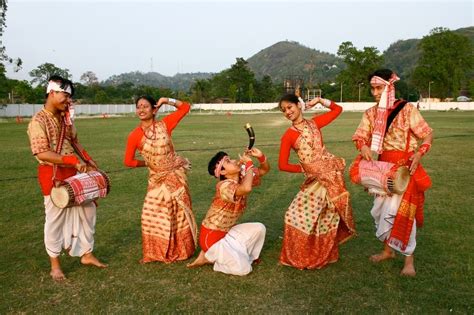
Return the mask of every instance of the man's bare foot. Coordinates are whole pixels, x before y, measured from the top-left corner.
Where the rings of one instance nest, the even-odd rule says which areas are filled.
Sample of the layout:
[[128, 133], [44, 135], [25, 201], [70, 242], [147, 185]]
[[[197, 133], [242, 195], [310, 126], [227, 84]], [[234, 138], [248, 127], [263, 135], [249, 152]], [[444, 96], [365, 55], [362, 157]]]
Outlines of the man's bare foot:
[[413, 277], [416, 276], [416, 273], [414, 265], [414, 256], [412, 255], [408, 256], [406, 256], [404, 266], [400, 273], [403, 276]]
[[201, 250], [197, 258], [193, 262], [186, 265], [189, 268], [193, 268], [202, 266], [206, 264], [211, 264], [211, 262], [207, 260], [205, 256], [205, 252]]
[[381, 253], [370, 256], [370, 261], [377, 263], [381, 262], [385, 260], [393, 259], [395, 257], [395, 253], [392, 251], [385, 251], [385, 250], [381, 252]]
[[81, 263], [84, 265], [92, 265], [100, 268], [104, 268], [108, 267], [108, 265], [101, 262], [91, 253], [93, 252], [88, 252], [90, 253], [84, 254], [81, 258]]
[[61, 269], [62, 268], [52, 268], [50, 274], [50, 275], [54, 281], [60, 282], [66, 280], [66, 278], [64, 274]]

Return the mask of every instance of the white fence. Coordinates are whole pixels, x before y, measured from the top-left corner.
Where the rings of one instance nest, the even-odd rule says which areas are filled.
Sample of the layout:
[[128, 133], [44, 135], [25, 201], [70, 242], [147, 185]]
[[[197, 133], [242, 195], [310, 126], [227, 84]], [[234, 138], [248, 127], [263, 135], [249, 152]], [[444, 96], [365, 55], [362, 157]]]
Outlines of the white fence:
[[[211, 110], [231, 112], [238, 111], [259, 111], [277, 109], [278, 103], [236, 103], [232, 104], [225, 103], [221, 104], [192, 104], [192, 110], [207, 111]], [[109, 115], [135, 113], [135, 104], [102, 104], [98, 105], [88, 104], [75, 105], [75, 111], [77, 115]], [[0, 105], [0, 117], [30, 117], [43, 108], [43, 104], [9, 104], [5, 105]], [[453, 109], [466, 110], [474, 110], [474, 102], [421, 102], [412, 104], [418, 105], [421, 110], [449, 110]], [[342, 106], [345, 111], [363, 111], [375, 104], [372, 102], [364, 103], [362, 102], [345, 102], [337, 104]], [[167, 105], [160, 108], [160, 112], [173, 111], [174, 107]], [[314, 110], [323, 109], [319, 104]]]
[[[120, 114], [135, 113], [135, 104], [81, 104], [74, 107], [76, 115], [111, 115]], [[0, 117], [30, 117], [41, 110], [43, 108], [43, 104], [8, 104], [6, 105], [0, 105]], [[174, 107], [168, 105], [164, 105], [164, 106], [160, 108], [160, 112], [174, 110]]]

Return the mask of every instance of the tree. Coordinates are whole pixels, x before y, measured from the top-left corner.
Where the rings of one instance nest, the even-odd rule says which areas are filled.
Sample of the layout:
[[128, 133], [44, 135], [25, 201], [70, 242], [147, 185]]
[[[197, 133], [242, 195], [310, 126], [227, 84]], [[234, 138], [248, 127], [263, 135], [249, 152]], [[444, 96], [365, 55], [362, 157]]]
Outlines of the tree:
[[102, 104], [109, 103], [109, 98], [107, 94], [102, 90], [101, 90], [97, 92], [95, 96], [94, 103], [98, 104]]
[[273, 102], [278, 98], [277, 94], [279, 94], [273, 85], [271, 77], [267, 75], [265, 75], [262, 79], [262, 80], [257, 82], [257, 84], [255, 88], [256, 92], [256, 101], [261, 102]]
[[191, 88], [191, 99], [195, 102], [211, 102], [216, 100], [245, 103], [250, 102], [274, 102], [279, 92], [272, 82], [270, 76], [264, 76], [261, 81], [256, 80], [253, 71], [248, 67], [248, 63], [242, 58], [236, 58], [236, 63], [229, 68], [224, 70], [208, 79], [197, 80]]
[[255, 92], [254, 85], [251, 83], [250, 82], [248, 89], [248, 95], [250, 103], [252, 103], [253, 97], [254, 99]]
[[383, 57], [375, 47], [364, 47], [363, 50], [358, 50], [351, 42], [347, 41], [342, 43], [339, 47], [337, 55], [343, 58], [347, 68], [341, 71], [337, 78], [338, 82], [343, 84], [345, 88], [345, 99], [358, 100], [359, 84], [362, 83], [366, 83], [368, 75], [377, 69], [380, 68], [383, 62]]
[[419, 44], [421, 55], [413, 74], [413, 82], [424, 95], [428, 95], [428, 89], [431, 88], [431, 95], [435, 95], [439, 97], [454, 97], [458, 95], [460, 89], [464, 87], [467, 88], [472, 80], [472, 72], [474, 69], [474, 60], [473, 45], [467, 37], [455, 33], [446, 28], [439, 27], [433, 29], [428, 36], [423, 37]]
[[228, 94], [232, 102], [235, 103], [237, 100], [238, 93], [238, 89], [237, 85], [233, 84], [232, 83], [229, 87], [229, 94]]
[[[15, 59], [11, 58], [6, 54], [5, 47], [3, 44], [2, 38], [3, 32], [6, 27], [6, 20], [7, 4], [7, 0], [0, 0], [0, 64], [4, 65], [3, 64], [4, 61], [9, 62], [7, 63], [13, 64], [13, 69], [15, 72], [19, 71], [22, 67], [22, 60], [19, 58]], [[3, 70], [5, 70], [4, 67]]]
[[97, 77], [95, 73], [91, 71], [87, 71], [81, 75], [80, 80], [84, 85], [88, 86], [97, 85], [99, 82]]
[[191, 88], [191, 98], [194, 103], [201, 103], [208, 102], [210, 98], [210, 95], [211, 85], [209, 80], [197, 79]]
[[249, 90], [250, 84], [254, 85], [255, 79], [255, 75], [250, 69], [247, 61], [242, 58], [236, 58], [236, 63], [231, 66], [228, 73], [231, 84], [235, 85], [238, 90], [236, 102], [249, 102]]
[[69, 69], [62, 69], [57, 67], [51, 63], [44, 63], [37, 68], [29, 72], [29, 75], [33, 78], [30, 83], [33, 85], [46, 85], [48, 78], [54, 75], [58, 75], [62, 77], [67, 79], [71, 79], [72, 77], [69, 72]]
[[0, 59], [3, 60], [4, 60], [5, 52], [5, 47], [4, 47], [2, 39], [1, 40], [3, 33], [5, 27], [6, 29], [6, 18], [7, 4], [7, 0], [0, 0]]

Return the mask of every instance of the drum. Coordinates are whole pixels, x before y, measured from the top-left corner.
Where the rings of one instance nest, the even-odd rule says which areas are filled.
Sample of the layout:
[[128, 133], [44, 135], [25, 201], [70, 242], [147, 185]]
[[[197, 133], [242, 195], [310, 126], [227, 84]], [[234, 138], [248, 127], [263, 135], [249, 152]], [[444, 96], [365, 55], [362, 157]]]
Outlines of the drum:
[[62, 209], [65, 208], [84, 204], [106, 196], [110, 190], [110, 179], [103, 171], [91, 171], [86, 173], [80, 173], [68, 178], [60, 183], [57, 187], [53, 187], [51, 193], [51, 199], [55, 206]]
[[381, 195], [394, 194], [403, 194], [407, 188], [410, 178], [409, 169], [405, 166], [400, 166], [389, 162], [379, 161], [368, 161], [359, 156], [353, 163], [350, 168], [350, 177], [352, 182], [363, 186], [368, 189], [369, 194]]

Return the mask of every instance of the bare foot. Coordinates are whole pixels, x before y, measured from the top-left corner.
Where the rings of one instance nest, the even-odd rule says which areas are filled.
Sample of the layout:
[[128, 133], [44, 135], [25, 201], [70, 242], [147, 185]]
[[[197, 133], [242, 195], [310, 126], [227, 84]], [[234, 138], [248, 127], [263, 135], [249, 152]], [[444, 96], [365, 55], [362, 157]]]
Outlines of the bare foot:
[[415, 277], [416, 276], [416, 272], [414, 266], [407, 267], [409, 266], [403, 266], [405, 267], [401, 270], [400, 275], [405, 276], [411, 277]]
[[64, 280], [66, 280], [66, 278], [64, 274], [61, 269], [62, 268], [52, 268], [50, 274], [50, 275], [54, 281], [60, 282]]
[[101, 268], [106, 268], [108, 265], [101, 262], [90, 252], [91, 253], [84, 254], [81, 258], [81, 263], [84, 265], [92, 265]]
[[211, 264], [211, 262], [207, 260], [205, 256], [205, 252], [201, 250], [197, 258], [193, 262], [186, 265], [189, 268], [193, 268], [202, 266], [206, 264]]
[[370, 261], [377, 263], [381, 262], [385, 260], [393, 259], [395, 257], [395, 253], [392, 251], [385, 251], [385, 250], [381, 252], [381, 253], [370, 256]]
[[263, 261], [259, 258], [258, 258], [254, 260], [253, 260], [252, 264], [255, 265], [257, 265], [261, 263]]
[[404, 266], [400, 273], [402, 276], [415, 277], [416, 275], [416, 273], [414, 265], [414, 256], [412, 255], [410, 256], [406, 256]]

